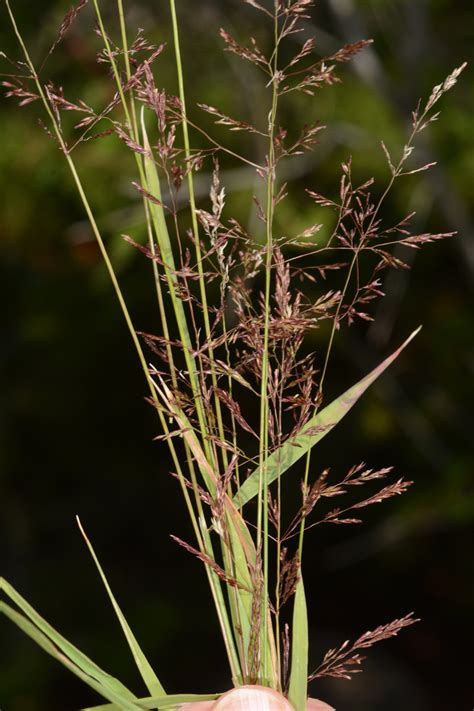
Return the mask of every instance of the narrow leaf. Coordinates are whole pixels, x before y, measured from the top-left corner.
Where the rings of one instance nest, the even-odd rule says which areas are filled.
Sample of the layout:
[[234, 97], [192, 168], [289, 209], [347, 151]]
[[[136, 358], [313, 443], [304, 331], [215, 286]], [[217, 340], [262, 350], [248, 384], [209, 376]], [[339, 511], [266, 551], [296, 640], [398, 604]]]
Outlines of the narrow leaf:
[[[251, 589], [253, 585], [248, 564], [243, 547], [233, 525], [229, 524], [229, 540], [233, 565], [233, 572], [241, 587], [228, 592], [231, 603], [231, 611], [234, 629], [241, 635], [243, 658], [241, 662], [244, 672], [247, 668], [247, 659], [250, 642], [250, 637], [253, 595], [246, 590]], [[234, 605], [231, 595], [237, 601]]]
[[142, 110], [142, 125], [143, 143], [145, 150], [143, 161], [145, 172], [146, 182], [143, 186], [146, 192], [153, 196], [153, 201], [147, 198], [153, 225], [160, 251], [160, 255], [164, 263], [164, 267], [174, 311], [181, 339], [188, 355], [191, 351], [191, 340], [187, 324], [183, 303], [176, 295], [176, 289], [178, 285], [175, 262], [170, 237], [167, 226], [162, 200], [160, 181], [157, 169], [153, 159], [150, 145], [145, 126], [144, 115]]
[[71, 660], [75, 655], [67, 656], [53, 643], [51, 639], [22, 614], [14, 609], [4, 602], [0, 602], [0, 612], [7, 617], [39, 646], [106, 699], [116, 704], [120, 711], [138, 711], [142, 707], [135, 703], [135, 696], [117, 680], [93, 665], [95, 667], [93, 675], [83, 670], [85, 665], [80, 666]]
[[[178, 694], [172, 695], [139, 698], [136, 702], [140, 709], [152, 709], [159, 708], [160, 710], [175, 708], [187, 703], [195, 703], [208, 701], [212, 701], [218, 698], [220, 694]], [[121, 707], [114, 704], [103, 705], [85, 708], [80, 711], [121, 711]]]
[[[232, 612], [235, 625], [236, 619], [236, 614], [240, 613], [239, 623], [247, 650], [250, 639], [250, 631], [252, 615], [252, 594], [245, 591], [252, 587], [252, 579], [250, 571], [254, 569], [257, 560], [255, 545], [251, 535], [241, 513], [231, 498], [225, 495], [224, 502], [226, 512], [232, 558], [235, 570], [231, 571], [243, 589], [238, 590], [238, 611], [232, 606]], [[215, 472], [207, 460], [199, 442], [186, 415], [173, 398], [171, 392], [163, 380], [159, 386], [154, 383], [158, 395], [164, 402], [167, 408], [173, 415], [197, 463], [204, 480], [209, 491], [214, 495], [217, 487], [217, 480]], [[267, 624], [267, 657], [272, 660], [273, 676], [277, 678], [275, 642], [272, 625]]]
[[163, 207], [159, 177], [146, 131], [144, 116], [144, 111], [142, 108], [141, 121], [145, 153], [143, 160], [146, 180], [143, 188], [156, 198], [156, 202], [148, 201], [150, 213], [160, 252], [160, 256], [163, 261], [170, 296], [180, 336], [183, 346], [182, 350], [188, 371], [199, 424], [199, 429], [204, 439], [207, 426], [205, 412], [202, 406], [198, 374], [197, 376], [196, 364], [192, 356], [193, 348], [189, 329], [183, 302], [178, 295], [179, 286], [171, 242], [167, 226]]
[[110, 686], [119, 692], [128, 696], [131, 700], [135, 700], [135, 696], [119, 681], [104, 671], [89, 658], [61, 635], [42, 617], [34, 609], [4, 578], [0, 578], [0, 588], [19, 608], [24, 615], [66, 656], [83, 671], [99, 681], [104, 685]]
[[85, 532], [78, 516], [76, 518], [81, 533], [88, 547], [113, 606], [139, 671], [148, 690], [151, 695], [161, 695], [165, 697], [166, 693], [160, 682], [140, 647], [117, 602], [115, 598], [92, 545]]
[[[308, 452], [319, 441], [340, 422], [367, 389], [398, 356], [420, 330], [419, 326], [400, 347], [366, 376], [318, 413], [306, 424], [302, 432], [287, 441], [267, 458], [263, 464], [265, 475], [269, 484], [279, 477]], [[234, 496], [234, 501], [240, 508], [258, 494], [260, 474], [258, 469], [253, 471]]]
[[306, 711], [307, 699], [308, 657], [308, 627], [306, 602], [303, 581], [302, 577], [300, 577], [297, 584], [294, 602], [293, 617], [291, 661], [289, 692], [288, 698], [295, 711]]

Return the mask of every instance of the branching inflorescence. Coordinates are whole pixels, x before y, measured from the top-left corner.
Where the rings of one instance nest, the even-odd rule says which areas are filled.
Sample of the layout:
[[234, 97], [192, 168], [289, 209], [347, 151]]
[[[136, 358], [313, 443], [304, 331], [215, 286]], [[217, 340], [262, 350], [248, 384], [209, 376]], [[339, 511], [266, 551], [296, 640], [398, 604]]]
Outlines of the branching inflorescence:
[[[309, 38], [285, 61], [280, 59], [285, 42], [290, 49], [313, 5], [311, 0], [242, 1], [258, 11], [274, 35], [270, 54], [261, 49], [254, 38], [242, 43], [224, 29], [219, 32], [227, 50], [258, 69], [268, 97], [267, 125], [255, 126], [202, 102], [198, 105], [216, 123], [233, 131], [249, 132], [262, 143], [265, 159], [262, 164], [219, 143], [210, 130], [191, 122], [187, 114], [175, 3], [170, 1], [178, 74], [178, 96], [160, 87], [157, 63], [165, 47], [150, 44], [140, 31], [128, 46], [122, 2], [116, 2], [122, 37], [117, 45], [106, 32], [98, 0], [93, 1], [102, 48], [97, 61], [106, 64], [115, 83], [114, 97], [102, 109], [65, 98], [63, 90], [43, 78], [45, 61], [38, 72], [28, 55], [7, 0], [10, 15], [26, 56], [3, 82], [7, 94], [24, 105], [41, 100], [48, 114], [47, 131], [64, 153], [102, 249], [150, 389], [149, 400], [159, 415], [162, 430], [157, 436], [168, 444], [196, 538], [192, 544], [175, 539], [205, 564], [235, 684], [260, 683], [286, 692], [297, 711], [305, 709], [307, 690], [307, 628], [301, 567], [305, 532], [322, 523], [356, 524], [361, 509], [404, 492], [411, 482], [402, 479], [380, 484], [392, 472], [390, 467], [375, 470], [360, 464], [334, 483], [328, 468], [314, 477], [311, 456], [314, 445], [336, 425], [375, 378], [397, 357], [401, 347], [375, 370], [329, 405], [325, 400], [324, 387], [336, 332], [358, 320], [371, 320], [371, 302], [383, 296], [382, 270], [408, 266], [392, 252], [394, 246], [414, 249], [452, 234], [412, 234], [410, 213], [394, 224], [386, 224], [381, 208], [396, 181], [433, 165], [413, 166], [412, 156], [418, 135], [439, 115], [432, 112], [440, 97], [455, 84], [463, 66], [453, 71], [413, 113], [411, 132], [398, 160], [381, 144], [390, 170], [386, 186], [376, 186], [373, 179], [354, 183], [351, 159], [342, 163], [338, 195], [324, 197], [312, 186], [307, 187], [307, 198], [328, 211], [328, 224], [311, 224], [298, 234], [281, 235], [275, 228], [275, 214], [292, 189], [278, 178], [280, 166], [287, 158], [314, 149], [325, 127], [317, 122], [289, 131], [279, 123], [279, 104], [296, 91], [310, 96], [338, 82], [337, 67], [362, 51], [372, 40], [354, 42], [325, 58], [315, 60], [317, 42]], [[73, 159], [82, 142], [116, 135], [135, 156], [138, 176], [132, 182], [142, 201], [147, 244], [126, 235], [125, 239], [151, 260], [162, 332], [145, 334], [135, 329]], [[254, 170], [265, 198], [254, 197], [261, 230], [253, 233], [227, 212], [219, 161], [229, 156]], [[358, 651], [391, 636], [416, 620], [410, 614], [327, 653], [308, 681], [324, 676], [349, 677], [363, 661]], [[301, 459], [304, 464], [300, 509], [296, 513], [284, 510], [281, 476]], [[321, 503], [372, 482], [382, 487], [363, 498], [318, 514]], [[212, 167], [208, 206], [196, 206], [192, 177], [205, 165]], [[305, 337], [324, 322], [330, 323], [326, 353], [308, 353]], [[68, 14], [48, 55], [55, 50], [88, 0], [82, 0]], [[73, 135], [66, 135], [62, 118], [67, 111], [78, 115]], [[294, 598], [293, 636], [282, 609]], [[187, 222], [181, 214], [185, 189], [191, 214]], [[190, 147], [189, 127], [200, 137], [201, 147]]]

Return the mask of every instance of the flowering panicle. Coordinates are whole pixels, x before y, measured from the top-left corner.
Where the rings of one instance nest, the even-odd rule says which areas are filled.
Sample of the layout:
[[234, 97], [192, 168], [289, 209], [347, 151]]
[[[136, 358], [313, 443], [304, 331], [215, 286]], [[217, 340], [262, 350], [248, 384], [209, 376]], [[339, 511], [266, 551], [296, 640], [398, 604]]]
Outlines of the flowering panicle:
[[[304, 532], [320, 524], [356, 524], [360, 510], [405, 492], [412, 482], [400, 478], [381, 486], [372, 494], [328, 510], [326, 502], [387, 479], [393, 470], [356, 465], [335, 482], [328, 467], [314, 477], [310, 449], [338, 422], [366, 388], [398, 354], [401, 349], [332, 404], [326, 404], [324, 387], [335, 333], [344, 326], [373, 319], [373, 303], [384, 296], [383, 273], [386, 268], [407, 268], [401, 249], [417, 249], [454, 233], [412, 233], [413, 212], [390, 225], [381, 213], [384, 201], [397, 180], [431, 169], [435, 164], [417, 165], [415, 158], [416, 137], [440, 115], [431, 111], [445, 93], [455, 85], [465, 65], [454, 70], [413, 113], [411, 132], [397, 159], [382, 141], [388, 172], [386, 184], [378, 187], [372, 177], [360, 183], [354, 179], [351, 157], [343, 161], [338, 185], [331, 196], [321, 196], [318, 186], [308, 186], [304, 198], [319, 209], [302, 229], [280, 232], [274, 217], [293, 189], [291, 182], [280, 181], [280, 165], [288, 158], [316, 149], [325, 128], [317, 118], [290, 129], [279, 123], [279, 101], [296, 91], [310, 96], [340, 81], [336, 69], [365, 49], [373, 40], [356, 41], [321, 59], [315, 38], [305, 39], [283, 65], [280, 45], [291, 42], [312, 10], [313, 0], [275, 0], [272, 12], [262, 0], [242, 0], [272, 21], [277, 43], [266, 53], [253, 37], [241, 42], [223, 28], [219, 32], [227, 51], [252, 64], [263, 74], [262, 92], [268, 91], [268, 120], [263, 129], [204, 102], [197, 105], [217, 123], [232, 132], [246, 132], [262, 145], [259, 164], [254, 154], [238, 155], [189, 118], [182, 89], [179, 98], [159, 85], [155, 65], [166, 45], [152, 45], [140, 30], [129, 48], [115, 45], [100, 22], [96, 31], [105, 46], [97, 58], [115, 76], [116, 88], [112, 98], [102, 108], [66, 98], [62, 87], [40, 80], [33, 68], [16, 65], [18, 72], [2, 82], [7, 96], [17, 99], [22, 106], [44, 99], [58, 141], [70, 165], [72, 152], [90, 138], [115, 136], [134, 155], [138, 176], [132, 182], [136, 199], [143, 201], [146, 247], [136, 236], [123, 238], [151, 261], [162, 330], [159, 334], [136, 332], [128, 321], [150, 388], [149, 400], [158, 412], [163, 431], [158, 435], [169, 447], [196, 536], [196, 546], [172, 538], [206, 565], [215, 600], [219, 601], [221, 582], [227, 589], [234, 636], [228, 641], [235, 676], [243, 683], [272, 680], [275, 687], [287, 684], [290, 650], [288, 626], [280, 627], [280, 610], [300, 588]], [[360, 668], [360, 651], [394, 635], [417, 620], [408, 615], [329, 651], [310, 677], [348, 678]], [[256, 226], [247, 228], [228, 212], [227, 193], [220, 171], [220, 158], [239, 160], [255, 173]], [[300, 507], [288, 524], [281, 489], [281, 476], [300, 459], [301, 452], [307, 455]], [[330, 329], [326, 352], [309, 352], [307, 336], [323, 325]], [[50, 53], [58, 46], [88, 1], [81, 0], [66, 14]], [[200, 181], [208, 186], [208, 196], [197, 204], [193, 176], [209, 165], [210, 179], [201, 173]], [[78, 115], [71, 138], [63, 120], [65, 111]], [[269, 561], [275, 562], [276, 582], [273, 596], [269, 590]], [[202, 145], [192, 150], [188, 130], [192, 126]], [[143, 341], [156, 362], [149, 364], [141, 349]], [[225, 603], [219, 610], [221, 621], [229, 613]], [[189, 199], [189, 218], [180, 212]], [[319, 221], [323, 210], [329, 211], [329, 221]], [[257, 511], [245, 505], [256, 497]]]

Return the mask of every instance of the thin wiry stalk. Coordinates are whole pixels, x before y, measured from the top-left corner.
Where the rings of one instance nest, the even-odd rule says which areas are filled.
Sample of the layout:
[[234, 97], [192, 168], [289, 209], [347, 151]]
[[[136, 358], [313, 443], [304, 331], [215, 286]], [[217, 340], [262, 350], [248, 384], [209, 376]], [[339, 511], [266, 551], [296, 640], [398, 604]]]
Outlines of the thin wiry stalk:
[[[166, 340], [166, 348], [172, 382], [174, 387], [177, 388], [177, 373], [172, 349], [170, 345], [170, 336], [158, 265], [156, 260], [152, 260], [152, 265], [159, 309], [164, 336]], [[205, 551], [210, 557], [214, 556], [209, 540], [204, 544], [189, 497], [181, 466], [177, 466], [177, 471], [179, 482], [186, 501], [187, 508], [192, 510], [193, 527], [200, 550]], [[122, 0], [117, 0], [117, 4], [126, 72], [127, 82], [131, 77], [131, 69], [124, 11]], [[185, 442], [185, 451], [187, 464], [193, 488], [194, 497], [200, 520], [205, 518], [199, 493], [194, 463], [188, 446]], [[151, 253], [156, 257], [156, 249], [153, 234], [152, 223], [147, 199], [143, 195], [143, 202], [146, 218], [148, 238]], [[132, 136], [136, 143], [140, 143], [137, 115], [133, 90], [131, 90], [131, 120]], [[139, 171], [140, 179], [143, 185], [146, 183], [143, 159], [138, 154], [134, 153]], [[217, 595], [214, 588], [220, 584], [216, 577], [212, 577], [212, 571], [207, 571], [214, 598], [217, 605]], [[109, 57], [114, 66], [114, 77], [119, 79], [119, 74], [109, 47]], [[121, 95], [126, 115], [130, 116], [125, 98], [122, 90]], [[168, 443], [174, 451], [172, 440], [168, 438]], [[107, 41], [106, 33], [102, 30], [103, 40]], [[100, 18], [100, 26], [104, 28], [102, 18]], [[166, 425], [165, 434], [169, 432]]]
[[[181, 301], [176, 297], [175, 288], [175, 280], [170, 269], [173, 265], [169, 265], [165, 270], [167, 278], [173, 307], [181, 339], [183, 343], [183, 352], [186, 362], [193, 392], [202, 440], [207, 454], [211, 456], [207, 438], [207, 431], [206, 416], [202, 404], [202, 400], [199, 388], [195, 365], [191, 356], [192, 345], [190, 340], [183, 308]], [[116, 84], [124, 109], [127, 121], [130, 127], [134, 127], [130, 111], [124, 93], [118, 67], [115, 61], [105, 28], [99, 6], [98, 0], [93, 0], [100, 31], [111, 63]], [[139, 175], [142, 177], [142, 170]]]
[[[199, 284], [206, 338], [210, 341], [211, 329], [210, 324], [207, 294], [203, 269], [199, 230], [197, 218], [193, 174], [190, 168], [187, 173], [191, 217], [199, 279]], [[182, 126], [185, 152], [185, 156], [188, 163], [191, 153], [187, 121], [186, 98], [184, 83], [184, 76], [182, 64], [179, 33], [179, 26], [177, 16], [175, 0], [170, 0], [170, 4], [178, 81], [179, 93], [183, 113], [182, 120]], [[225, 437], [220, 400], [215, 394], [214, 399], [220, 439], [225, 442]], [[215, 390], [217, 384], [217, 379], [214, 366], [214, 352], [210, 345], [209, 352], [212, 382]], [[226, 451], [223, 447], [222, 454], [224, 468], [228, 468], [228, 460]]]
[[[166, 349], [173, 385], [177, 387], [176, 369], [172, 350], [170, 344], [170, 334], [157, 261], [152, 259], [152, 267], [160, 317], [166, 342]], [[125, 67], [127, 82], [131, 77], [131, 68], [125, 18], [122, 0], [117, 0], [122, 46], [124, 54]], [[130, 112], [122, 90], [121, 95], [122, 105], [127, 116], [131, 116], [131, 127], [133, 139], [137, 144], [141, 144], [139, 132], [136, 107], [133, 89], [131, 89]], [[156, 248], [153, 236], [153, 228], [147, 199], [144, 195], [142, 200], [145, 214], [149, 247], [152, 255], [156, 257]], [[139, 173], [142, 186], [146, 183], [142, 157], [135, 153], [134, 154]], [[109, 58], [114, 67], [114, 77], [119, 79], [119, 74], [113, 56], [109, 50]], [[105, 31], [103, 35], [104, 42], [107, 42]], [[121, 81], [117, 89], [121, 91]], [[101, 18], [100, 25], [104, 27]]]
[[[166, 435], [170, 433], [162, 405], [157, 396], [144, 354], [109, 256], [86, 194], [74, 163], [68, 151], [55, 117], [52, 111], [10, 7], [9, 0], [5, 0], [8, 13], [15, 33], [23, 52], [40, 97], [51, 122], [55, 134], [68, 164], [95, 237], [97, 241], [132, 339], [154, 403], [159, 415], [161, 424]], [[216, 574], [206, 565], [207, 573], [226, 647], [233, 676], [236, 684], [241, 677], [241, 672], [237, 656], [233, 647], [233, 639], [232, 630], [225, 611], [225, 606], [219, 580]], [[208, 530], [204, 520], [203, 511], [200, 519], [203, 525], [199, 526], [186, 486], [179, 459], [171, 439], [167, 439], [180, 482], [188, 511], [198, 543], [203, 550], [213, 558], [212, 547]], [[106, 39], [106, 34], [102, 24], [103, 35]]]
[[[188, 169], [187, 175], [191, 215], [201, 298], [205, 333], [207, 341], [211, 343], [211, 331], [206, 288], [203, 270], [199, 230], [196, 213], [196, 206], [192, 170]], [[186, 160], [189, 161], [191, 153], [187, 120], [186, 99], [184, 84], [184, 76], [181, 57], [179, 31], [175, 0], [170, 0], [170, 4], [178, 81], [179, 93], [183, 115], [182, 120], [182, 125]], [[222, 442], [226, 441], [220, 401], [215, 392], [214, 399], [219, 438]], [[236, 577], [236, 571], [233, 565], [233, 559], [223, 544], [223, 552], [226, 569], [232, 576]], [[229, 598], [230, 604], [239, 626], [239, 606], [236, 599], [238, 592], [231, 588]], [[214, 352], [211, 344], [208, 349], [213, 389], [217, 388], [217, 378], [214, 365]], [[222, 455], [224, 470], [229, 464], [226, 449], [222, 447]], [[245, 649], [241, 651], [242, 657], [241, 662], [245, 669], [246, 663]], [[231, 495], [231, 485], [229, 481], [229, 495]]]
[[[99, 5], [98, 0], [93, 0], [94, 7], [101, 36], [104, 43], [114, 76], [115, 81], [126, 117], [129, 127], [133, 130], [134, 126], [126, 98], [124, 93], [118, 65], [115, 61], [103, 20]], [[139, 138], [137, 134], [135, 138]], [[126, 45], [124, 45], [125, 50]]]
[[[111, 261], [74, 162], [68, 151], [61, 132], [38, 77], [35, 68], [16, 22], [8, 0], [5, 0], [8, 13], [15, 33], [23, 52], [45, 109], [49, 117], [58, 141], [68, 164], [89, 221], [103, 258], [124, 317], [127, 326], [138, 356], [155, 407], [158, 413], [165, 434], [170, 434], [166, 418], [163, 412], [163, 408], [156, 394], [145, 357]], [[186, 504], [198, 541], [202, 540], [196, 517], [186, 487], [182, 485]], [[183, 483], [184, 478], [177, 453], [171, 440], [168, 440], [174, 465]]]
[[278, 18], [279, 2], [275, 0], [274, 7], [274, 33], [275, 47], [272, 59], [272, 98], [269, 119], [269, 139], [267, 175], [266, 220], [266, 262], [264, 316], [264, 329], [260, 399], [260, 444], [259, 455], [260, 481], [257, 507], [258, 511], [257, 530], [257, 551], [262, 549], [263, 577], [261, 635], [262, 670], [264, 681], [270, 680], [274, 684], [279, 683], [270, 677], [268, 653], [266, 642], [268, 634], [269, 606], [268, 602], [269, 582], [268, 509], [268, 482], [265, 473], [265, 462], [268, 455], [268, 415], [269, 335], [271, 284], [271, 271], [273, 252], [273, 229], [276, 171], [274, 140], [278, 105]]
[[[333, 320], [321, 376], [319, 384], [319, 391], [322, 395], [324, 382], [337, 328], [339, 323], [339, 316], [343, 305], [344, 299], [350, 284], [354, 268], [356, 266], [359, 256], [359, 250], [358, 247], [355, 251], [348, 270], [346, 278], [339, 300]], [[304, 537], [306, 521], [305, 515], [301, 518], [298, 548], [298, 554], [300, 565], [302, 560]], [[312, 452], [310, 449], [306, 456], [303, 488], [303, 492], [307, 492]]]
[[55, 134], [67, 162], [86, 213], [106, 266], [110, 278], [138, 356], [153, 399], [158, 410], [162, 410], [161, 405], [156, 397], [148, 369], [147, 363], [127, 306], [104, 242], [96, 221], [74, 162], [71, 158], [54, 114], [51, 108], [30, 56], [11, 9], [9, 0], [5, 0], [8, 13], [15, 33], [45, 109], [51, 122]]

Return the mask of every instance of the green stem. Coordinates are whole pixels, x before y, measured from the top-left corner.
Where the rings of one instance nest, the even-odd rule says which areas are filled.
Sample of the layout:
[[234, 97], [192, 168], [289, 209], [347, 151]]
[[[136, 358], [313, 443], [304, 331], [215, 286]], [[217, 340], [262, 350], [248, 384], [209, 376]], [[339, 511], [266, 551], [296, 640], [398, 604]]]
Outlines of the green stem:
[[[10, 6], [9, 0], [5, 0], [6, 7], [16, 36], [20, 45], [59, 144], [66, 159], [84, 208], [100, 250], [136, 351], [155, 406], [157, 410], [165, 434], [169, 434], [169, 430], [162, 406], [156, 393], [153, 381], [150, 375], [145, 357], [109, 256], [86, 194], [75, 165], [69, 153], [58, 124], [37, 74], [35, 68], [21, 34]], [[225, 609], [219, 580], [216, 574], [206, 566], [206, 571], [208, 575], [211, 589], [216, 605], [226, 647], [231, 665], [233, 677], [237, 680], [241, 677], [240, 668], [237, 655], [232, 650], [233, 637], [228, 619], [221, 613]], [[199, 548], [214, 560], [210, 538], [204, 518], [200, 517], [202, 523], [200, 527], [191, 502], [178, 456], [173, 443], [168, 440], [173, 462], [176, 469]]]
[[[191, 356], [192, 346], [186, 326], [186, 321], [182, 304], [175, 294], [176, 278], [173, 273], [175, 271], [171, 263], [165, 270], [170, 289], [170, 293], [181, 339], [184, 347], [184, 354], [191, 382], [201, 434], [207, 455], [212, 459], [208, 445], [206, 420], [195, 370], [195, 366]], [[124, 110], [126, 118], [135, 141], [140, 144], [137, 120], [135, 111], [130, 112], [123, 90], [119, 69], [112, 52], [101, 14], [98, 0], [93, 0], [99, 27], [111, 64], [115, 80]], [[123, 7], [119, 0], [119, 14], [123, 46], [125, 52], [127, 76], [129, 76], [130, 66], [127, 49], [128, 48], [125, 25]], [[146, 185], [146, 177], [142, 162], [136, 157], [142, 184]], [[160, 288], [158, 271], [155, 265], [155, 284]], [[161, 313], [164, 325], [166, 322], [166, 318], [164, 308]], [[156, 252], [153, 241], [151, 240], [152, 253]], [[158, 296], [160, 307], [163, 301]]]
[[[321, 394], [333, 345], [340, 312], [351, 280], [353, 271], [358, 259], [360, 249], [356, 248], [349, 268], [333, 321], [329, 340], [319, 385], [319, 390]], [[305, 527], [306, 521], [303, 515], [300, 525], [298, 553], [299, 560], [301, 566], [303, 551], [303, 547]], [[304, 497], [306, 495], [309, 479], [309, 475], [311, 459], [312, 449], [310, 449], [306, 456], [304, 481], [303, 486]]]
[[147, 364], [129, 312], [110, 259], [86, 194], [74, 163], [69, 153], [58, 124], [45, 93], [18, 27], [10, 6], [9, 0], [5, 0], [8, 13], [16, 36], [20, 44], [43, 104], [50, 119], [56, 137], [67, 162], [86, 213], [103, 258], [134, 345], [153, 398], [156, 402], [158, 408], [161, 409], [161, 405], [157, 399], [149, 373]]
[[[179, 29], [175, 0], [170, 0], [170, 5], [178, 82], [179, 94], [182, 111], [182, 126], [185, 155], [188, 167], [187, 176], [193, 236], [195, 246], [200, 292], [203, 314], [205, 334], [209, 344], [211, 337], [211, 330], [207, 296], [203, 266], [198, 223], [197, 217], [193, 174], [189, 162], [191, 155], [186, 104], [186, 96], [184, 84], [184, 75], [181, 55]], [[215, 394], [214, 401], [220, 439], [225, 443], [225, 435], [220, 400]], [[217, 378], [214, 365], [214, 356], [213, 347], [209, 345], [208, 349], [213, 387], [217, 387]], [[224, 467], [228, 467], [228, 459], [226, 449], [221, 448]]]
[[[189, 162], [191, 155], [186, 105], [186, 96], [184, 84], [184, 75], [181, 55], [179, 29], [175, 0], [170, 0], [170, 5], [179, 93], [182, 112], [182, 126], [185, 155], [188, 166], [187, 177], [191, 214], [193, 237], [195, 246], [200, 292], [203, 314], [205, 335], [207, 340], [212, 384], [215, 390], [218, 383], [214, 363], [214, 353], [211, 343], [211, 329], [207, 296], [201, 251], [199, 229], [197, 218], [193, 174]], [[225, 444], [226, 440], [221, 405], [218, 396], [214, 393], [214, 404], [217, 422], [217, 427], [220, 440]], [[233, 561], [233, 556], [222, 542], [224, 566], [227, 572], [235, 577], [236, 573]], [[229, 601], [234, 617], [238, 622], [239, 616], [239, 611], [236, 591], [231, 589], [229, 593]], [[222, 446], [221, 453], [224, 469], [228, 468], [229, 464], [226, 448]], [[244, 671], [246, 667], [246, 650], [241, 646], [241, 663]]]
[[268, 637], [269, 611], [268, 593], [269, 589], [268, 504], [268, 482], [266, 474], [266, 461], [268, 454], [268, 414], [269, 342], [271, 281], [271, 272], [273, 252], [273, 233], [275, 177], [276, 166], [274, 140], [278, 102], [278, 85], [277, 81], [278, 59], [278, 4], [275, 0], [274, 23], [274, 35], [275, 47], [272, 59], [273, 63], [272, 100], [269, 118], [269, 142], [266, 211], [266, 242], [264, 320], [264, 335], [260, 400], [259, 486], [257, 510], [257, 550], [262, 550], [263, 576], [261, 638], [262, 669], [263, 681], [277, 686], [278, 680], [270, 678], [270, 663], [266, 641]]
[[[153, 260], [153, 271], [159, 309], [164, 336], [166, 340], [166, 348], [172, 382], [174, 387], [178, 388], [177, 373], [170, 341], [170, 336], [157, 261]], [[188, 511], [192, 511], [191, 517], [196, 538], [200, 551], [204, 551], [214, 559], [211, 540], [204, 542], [197, 522], [181, 467], [177, 466], [177, 473]], [[186, 460], [190, 475], [195, 502], [200, 520], [205, 520], [194, 464], [188, 445], [185, 443]], [[117, 0], [122, 46], [125, 59], [125, 67], [127, 80], [131, 79], [131, 68], [128, 50], [129, 50], [123, 4], [122, 0]], [[149, 246], [153, 255], [156, 256], [156, 248], [153, 236], [152, 222], [147, 200], [144, 196], [143, 203], [146, 217]], [[131, 91], [131, 127], [133, 139], [136, 143], [141, 143], [140, 139], [135, 101]], [[216, 606], [219, 595], [216, 588], [220, 588], [220, 581], [208, 570], [206, 565], [206, 570]], [[138, 169], [142, 185], [146, 184], [145, 168], [141, 157], [135, 154]], [[114, 74], [117, 79], [119, 75], [116, 67], [114, 67]], [[127, 110], [127, 106], [124, 102], [125, 115], [130, 115]], [[226, 623], [218, 615], [223, 627]], [[103, 37], [105, 42], [106, 36], [104, 31]], [[164, 429], [168, 431], [167, 423]], [[122, 92], [123, 103], [125, 98]], [[100, 25], [104, 28], [102, 20]], [[168, 445], [172, 441], [168, 439]]]
[[[152, 259], [152, 267], [159, 311], [165, 340], [165, 345], [173, 386], [177, 389], [177, 374], [172, 349], [170, 345], [170, 334], [157, 261]], [[124, 11], [122, 0], [117, 0], [117, 4], [122, 44], [124, 55], [127, 81], [131, 80], [131, 69]], [[126, 116], [131, 116], [131, 125], [132, 137], [135, 142], [141, 145], [136, 108], [133, 90], [130, 90], [130, 113], [123, 92], [121, 98]], [[143, 203], [146, 220], [148, 243], [153, 258], [157, 256], [156, 247], [153, 237], [152, 223], [147, 198], [143, 195]], [[146, 184], [146, 180], [143, 162], [143, 158], [136, 153], [134, 154], [142, 186]], [[119, 77], [118, 69], [114, 66], [114, 77]], [[110, 60], [116, 65], [112, 55]], [[101, 18], [100, 25], [104, 26]], [[105, 33], [102, 38], [106, 41]], [[122, 87], [118, 86], [118, 91]]]
[[[141, 144], [134, 98], [131, 93], [131, 109], [129, 109], [121, 84], [119, 68], [112, 54], [97, 0], [94, 0], [97, 18], [103, 40], [109, 55], [117, 87], [121, 98], [121, 102], [131, 130], [134, 141]], [[164, 336], [166, 340], [166, 347], [172, 381], [174, 386], [177, 387], [177, 377], [172, 350], [170, 344], [170, 335], [163, 297], [160, 277], [157, 263], [153, 260], [153, 267], [154, 279]], [[127, 80], [131, 79], [131, 69], [128, 51], [128, 44], [122, 0], [117, 0], [117, 4], [121, 31], [122, 47], [124, 54]], [[194, 465], [187, 445], [185, 445], [186, 456], [192, 482], [194, 496], [200, 518], [204, 518], [201, 499], [195, 474]], [[152, 254], [156, 256], [156, 249], [153, 234], [152, 222], [147, 200], [144, 196], [143, 201], [147, 225], [148, 239]], [[143, 158], [135, 154], [137, 166], [142, 184], [146, 186], [146, 176]], [[186, 491], [186, 504], [189, 512], [189, 497], [180, 466], [177, 471], [183, 492]], [[202, 538], [197, 535], [198, 545], [202, 548]], [[164, 433], [170, 432], [165, 421]], [[213, 557], [212, 549], [206, 552]], [[195, 533], [200, 529], [194, 524]], [[174, 450], [174, 444], [169, 448]], [[172, 444], [169, 438], [168, 445]]]

